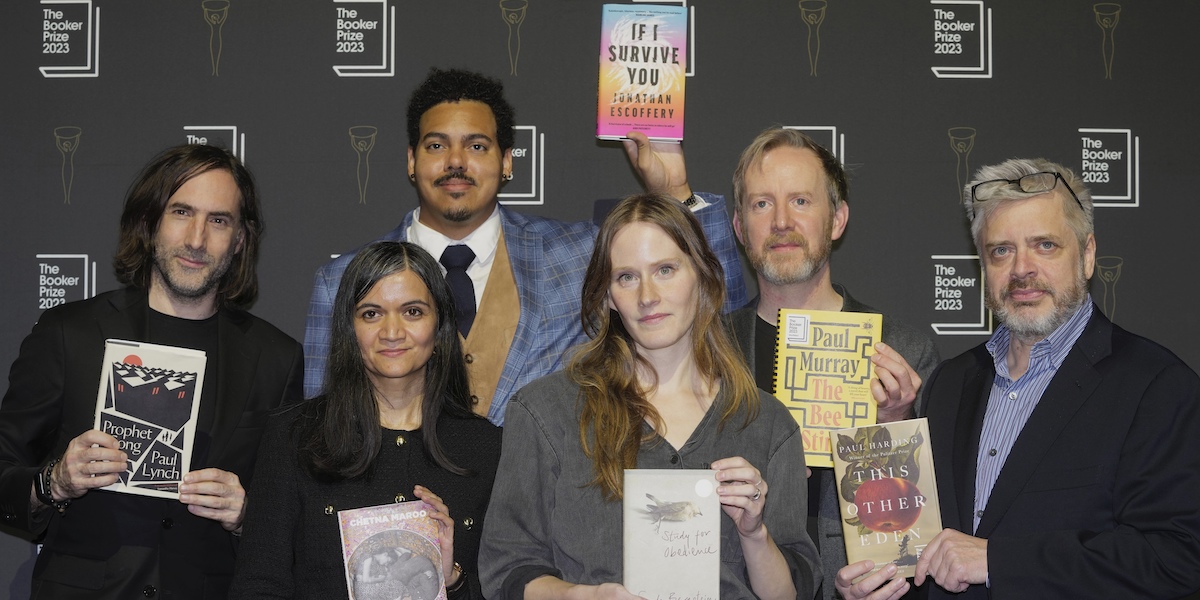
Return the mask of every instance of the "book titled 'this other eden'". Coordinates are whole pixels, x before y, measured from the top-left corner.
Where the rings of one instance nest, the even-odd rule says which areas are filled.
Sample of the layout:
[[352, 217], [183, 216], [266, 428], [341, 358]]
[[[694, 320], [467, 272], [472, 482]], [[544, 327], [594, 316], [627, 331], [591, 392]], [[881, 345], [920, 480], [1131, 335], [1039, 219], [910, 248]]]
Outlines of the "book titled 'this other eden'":
[[653, 141], [679, 141], [683, 140], [684, 102], [687, 56], [687, 7], [646, 4], [604, 4], [603, 11], [599, 67], [597, 138], [610, 140], [625, 139], [628, 132], [635, 131], [643, 133]]
[[896, 564], [899, 577], [913, 577], [917, 560], [928, 542], [942, 530], [935, 474], [926, 418], [921, 418], [862, 427], [844, 429], [834, 432], [834, 466], [848, 563], [869, 559], [874, 562], [876, 571], [889, 563]]

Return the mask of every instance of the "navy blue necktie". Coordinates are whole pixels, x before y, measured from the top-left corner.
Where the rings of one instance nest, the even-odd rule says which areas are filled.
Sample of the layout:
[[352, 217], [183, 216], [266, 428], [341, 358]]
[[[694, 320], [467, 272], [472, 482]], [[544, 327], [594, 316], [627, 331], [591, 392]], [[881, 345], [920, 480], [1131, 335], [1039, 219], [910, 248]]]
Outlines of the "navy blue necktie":
[[467, 245], [453, 245], [446, 248], [438, 261], [447, 269], [446, 279], [450, 287], [455, 304], [458, 329], [463, 337], [467, 337], [476, 314], [475, 293], [473, 283], [467, 272], [467, 268], [475, 258], [474, 252]]

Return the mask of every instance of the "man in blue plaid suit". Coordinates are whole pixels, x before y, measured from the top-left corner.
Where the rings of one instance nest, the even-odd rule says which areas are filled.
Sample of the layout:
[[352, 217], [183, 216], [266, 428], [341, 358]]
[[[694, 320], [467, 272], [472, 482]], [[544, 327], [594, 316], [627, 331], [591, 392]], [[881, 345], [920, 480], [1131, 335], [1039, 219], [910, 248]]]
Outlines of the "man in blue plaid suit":
[[[448, 247], [467, 245], [475, 256], [466, 272], [472, 281], [478, 314], [463, 341], [476, 411], [502, 426], [508, 398], [528, 382], [562, 368], [569, 349], [585, 339], [579, 316], [582, 283], [598, 227], [591, 222], [569, 223], [512, 212], [498, 204], [499, 186], [511, 178], [514, 114], [498, 81], [467, 71], [434, 69], [413, 94], [408, 108], [409, 176], [418, 191], [419, 207], [406, 215], [399, 226], [380, 239], [413, 241], [438, 258]], [[707, 236], [727, 272], [726, 312], [746, 303], [746, 295], [735, 241], [722, 197], [696, 194], [689, 188], [682, 152], [678, 144], [652, 144], [638, 132], [624, 146], [647, 189], [668, 194], [689, 205], [703, 224]], [[308, 316], [305, 337], [305, 390], [308, 397], [321, 393], [329, 346], [333, 302], [342, 274], [356, 251], [341, 256], [317, 270]]]

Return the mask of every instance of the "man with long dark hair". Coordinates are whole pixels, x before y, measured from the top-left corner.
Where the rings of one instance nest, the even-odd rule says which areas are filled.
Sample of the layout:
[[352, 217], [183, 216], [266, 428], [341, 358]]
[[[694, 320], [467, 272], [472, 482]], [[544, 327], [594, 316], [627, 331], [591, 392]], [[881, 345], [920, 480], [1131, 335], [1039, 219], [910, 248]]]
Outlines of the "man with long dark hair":
[[[282, 403], [301, 400], [302, 352], [298, 343], [269, 324], [243, 311], [257, 296], [256, 260], [264, 226], [252, 177], [233, 154], [206, 144], [170, 148], [151, 160], [130, 188], [123, 208], [114, 270], [124, 288], [46, 311], [24, 342], [10, 373], [8, 389], [0, 406], [0, 516], [6, 524], [44, 537], [31, 585], [34, 598], [223, 597], [233, 572], [235, 537], [240, 532], [245, 494], [267, 413]], [[130, 459], [111, 435], [92, 428], [106, 339], [132, 340], [202, 350], [207, 360], [189, 472], [184, 477], [178, 500], [96, 490], [116, 482]]]
[[[456, 313], [467, 361], [474, 410], [500, 426], [509, 397], [525, 384], [561, 368], [569, 347], [586, 340], [579, 319], [579, 292], [598, 228], [591, 222], [567, 223], [513, 212], [498, 204], [501, 186], [513, 178], [514, 112], [499, 81], [469, 71], [434, 69], [412, 95], [407, 112], [409, 145], [407, 169], [419, 199], [419, 207], [405, 216], [400, 225], [380, 239], [415, 242], [442, 263], [455, 295]], [[726, 311], [745, 303], [744, 283], [723, 200], [718, 196], [692, 194], [679, 144], [651, 144], [643, 134], [633, 132], [624, 147], [643, 184], [652, 191], [665, 193], [688, 205], [704, 225], [707, 239], [721, 259], [727, 281]], [[321, 268], [316, 274], [305, 334], [307, 396], [321, 393], [329, 347], [333, 301], [341, 276], [355, 253], [347, 253]]]

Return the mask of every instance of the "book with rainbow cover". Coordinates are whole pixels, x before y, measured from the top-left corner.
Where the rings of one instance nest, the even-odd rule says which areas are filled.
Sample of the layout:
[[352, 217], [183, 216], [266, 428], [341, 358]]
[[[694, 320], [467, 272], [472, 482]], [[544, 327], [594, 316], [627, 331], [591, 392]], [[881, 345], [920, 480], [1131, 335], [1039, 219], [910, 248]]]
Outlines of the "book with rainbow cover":
[[603, 9], [599, 67], [597, 138], [609, 140], [626, 139], [627, 132], [636, 131], [643, 133], [653, 141], [681, 141], [683, 137], [684, 113], [684, 94], [687, 59], [687, 7], [646, 4], [604, 4]]

